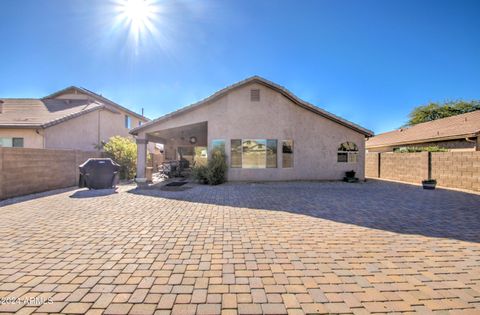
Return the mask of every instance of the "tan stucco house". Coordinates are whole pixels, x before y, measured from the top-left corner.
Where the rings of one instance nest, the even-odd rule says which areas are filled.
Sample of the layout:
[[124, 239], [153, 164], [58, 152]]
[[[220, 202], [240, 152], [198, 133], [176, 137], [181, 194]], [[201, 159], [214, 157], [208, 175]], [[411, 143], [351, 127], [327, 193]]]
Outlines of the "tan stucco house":
[[129, 130], [149, 121], [148, 119], [100, 95], [85, 89], [72, 86], [40, 99], [10, 98], [0, 98], [0, 147], [52, 148], [62, 149], [94, 150], [99, 148], [102, 142], [106, 142], [111, 137], [117, 135], [130, 137]]
[[376, 136], [369, 139], [366, 143], [367, 152], [391, 152], [410, 147], [420, 147], [437, 146], [452, 151], [480, 151], [480, 110], [418, 124], [410, 127], [406, 127], [376, 135]]
[[198, 152], [210, 152], [215, 146], [226, 151], [228, 165], [228, 180], [235, 181], [303, 180], [339, 180], [345, 175], [345, 171], [355, 170], [359, 178], [364, 179], [365, 138], [372, 136], [373, 132], [301, 100], [283, 87], [260, 77], [254, 76], [223, 89], [203, 100], [154, 120], [135, 128], [130, 132], [137, 137], [138, 151], [137, 181], [145, 180], [146, 148], [148, 142], [164, 143], [165, 159], [177, 159], [181, 151]]

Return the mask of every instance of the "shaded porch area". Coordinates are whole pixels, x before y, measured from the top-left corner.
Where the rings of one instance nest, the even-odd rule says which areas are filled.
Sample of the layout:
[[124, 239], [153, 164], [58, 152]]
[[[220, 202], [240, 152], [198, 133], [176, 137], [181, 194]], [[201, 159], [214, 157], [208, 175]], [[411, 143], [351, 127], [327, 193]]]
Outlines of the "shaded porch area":
[[183, 170], [187, 170], [196, 165], [206, 163], [207, 159], [208, 133], [208, 124], [206, 121], [193, 124], [185, 125], [178, 127], [154, 130], [146, 133], [142, 136], [136, 139], [137, 147], [137, 182], [146, 182], [149, 176], [147, 168], [147, 145], [152, 142], [163, 145], [164, 162], [162, 164], [160, 171], [173, 174], [177, 174], [177, 168]]

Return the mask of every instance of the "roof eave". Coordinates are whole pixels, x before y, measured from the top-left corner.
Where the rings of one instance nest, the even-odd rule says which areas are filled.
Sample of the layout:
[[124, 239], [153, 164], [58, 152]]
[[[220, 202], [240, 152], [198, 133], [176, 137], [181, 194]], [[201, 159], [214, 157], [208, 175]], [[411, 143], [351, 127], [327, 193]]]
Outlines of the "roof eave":
[[43, 124], [27, 124], [23, 125], [13, 124], [0, 124], [0, 129], [36, 129], [43, 128], [42, 125]]
[[393, 146], [403, 145], [414, 144], [418, 144], [428, 142], [435, 142], [453, 140], [463, 139], [471, 137], [476, 137], [478, 136], [480, 132], [473, 132], [475, 133], [470, 133], [450, 136], [442, 137], [438, 137], [419, 139], [411, 141], [404, 141], [388, 143], [373, 145], [369, 145], [367, 141], [366, 146], [367, 149], [375, 148], [379, 148]]

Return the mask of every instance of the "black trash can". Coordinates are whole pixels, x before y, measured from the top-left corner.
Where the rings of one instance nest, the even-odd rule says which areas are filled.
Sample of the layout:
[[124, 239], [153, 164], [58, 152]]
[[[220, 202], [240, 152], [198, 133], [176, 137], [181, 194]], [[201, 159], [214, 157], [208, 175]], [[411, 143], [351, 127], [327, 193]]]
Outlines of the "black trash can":
[[120, 166], [111, 159], [109, 158], [91, 158], [79, 166], [80, 175], [79, 178], [79, 187], [86, 187], [90, 189], [106, 189], [115, 187], [119, 180], [119, 174]]

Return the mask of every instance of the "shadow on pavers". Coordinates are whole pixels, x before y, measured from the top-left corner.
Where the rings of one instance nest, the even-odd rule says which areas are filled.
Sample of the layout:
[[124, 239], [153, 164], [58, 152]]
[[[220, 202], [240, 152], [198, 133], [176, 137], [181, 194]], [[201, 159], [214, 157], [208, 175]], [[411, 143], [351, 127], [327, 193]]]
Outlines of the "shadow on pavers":
[[72, 195], [68, 196], [71, 198], [91, 198], [107, 196], [118, 193], [116, 188], [111, 188], [113, 189], [109, 189], [87, 190], [89, 189], [83, 190], [79, 190], [75, 191]]
[[19, 203], [41, 198], [55, 195], [60, 194], [78, 189], [78, 187], [74, 186], [70, 187], [57, 189], [41, 192], [20, 196], [14, 197], [2, 200], [0, 200], [0, 207]]

